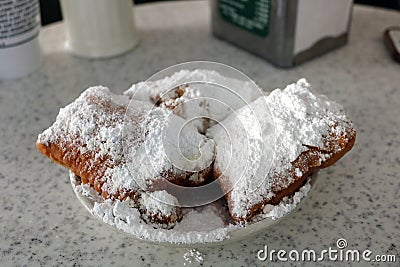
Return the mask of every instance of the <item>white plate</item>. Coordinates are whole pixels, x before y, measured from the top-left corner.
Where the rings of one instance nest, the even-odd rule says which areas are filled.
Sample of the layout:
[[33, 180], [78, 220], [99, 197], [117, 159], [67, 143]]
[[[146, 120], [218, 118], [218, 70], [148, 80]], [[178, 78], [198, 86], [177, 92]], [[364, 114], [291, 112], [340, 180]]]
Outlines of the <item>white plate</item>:
[[[160, 241], [153, 240], [150, 238], [145, 238], [127, 233], [130, 236], [139, 240], [148, 242], [154, 244], [158, 244], [167, 246], [186, 247], [200, 247], [225, 244], [238, 241], [252, 236], [260, 232], [265, 230], [274, 224], [280, 221], [298, 208], [307, 196], [303, 198], [302, 198], [295, 208], [287, 213], [282, 217], [275, 219], [268, 217], [256, 222], [246, 224], [246, 226], [230, 228], [227, 238], [205, 243], [194, 242], [186, 243], [176, 243], [168, 242], [168, 240]], [[88, 195], [83, 193], [82, 190], [78, 190], [77, 177], [70, 171], [70, 180], [76, 196], [89, 212], [102, 221], [102, 218], [93, 213], [93, 208], [96, 202], [101, 202], [104, 200], [98, 195]], [[308, 177], [308, 182], [311, 186], [308, 195], [315, 186], [318, 176], [316, 171]], [[122, 231], [114, 225], [109, 224], [115, 230]], [[167, 230], [163, 229], [159, 231], [174, 231], [172, 230]], [[210, 231], [206, 231], [205, 234]]]

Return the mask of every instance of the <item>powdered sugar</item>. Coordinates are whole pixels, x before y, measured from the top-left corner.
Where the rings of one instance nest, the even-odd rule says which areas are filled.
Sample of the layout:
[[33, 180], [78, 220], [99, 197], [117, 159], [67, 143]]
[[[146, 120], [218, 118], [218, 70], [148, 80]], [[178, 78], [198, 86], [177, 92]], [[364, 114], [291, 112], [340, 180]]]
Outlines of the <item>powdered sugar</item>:
[[[148, 221], [165, 222], [165, 226], [170, 227], [180, 216], [177, 200], [165, 192], [153, 189], [154, 193], [147, 193], [154, 180], [168, 179], [169, 175], [174, 179], [185, 179], [194, 172], [208, 170], [214, 159], [214, 146], [212, 142], [198, 133], [196, 128], [185, 124], [183, 119], [173, 114], [170, 110], [154, 107], [150, 104], [133, 100], [129, 100], [127, 96], [117, 96], [103, 86], [88, 88], [81, 96], [72, 103], [60, 110], [55, 123], [38, 137], [38, 143], [46, 145], [48, 149], [52, 146], [57, 148], [62, 157], [59, 161], [75, 170], [82, 177], [82, 181], [88, 182], [104, 195], [110, 198], [125, 198], [129, 195], [133, 198], [130, 204], [133, 208], [139, 208], [141, 213], [148, 216], [143, 218]], [[200, 182], [205, 181], [198, 175]], [[154, 198], [160, 198], [161, 201], [155, 201]], [[203, 175], [208, 178], [208, 172]]]
[[[209, 223], [213, 226], [220, 226], [209, 230], [203, 230], [196, 227], [199, 224], [182, 226], [181, 230], [175, 230], [179, 227], [180, 223], [177, 223], [173, 229], [164, 229], [157, 225], [142, 221], [140, 215], [137, 209], [128, 205], [123, 201], [116, 200], [113, 204], [112, 200], [107, 200], [101, 203], [95, 202], [92, 210], [93, 214], [99, 217], [105, 222], [121, 230], [138, 238], [144, 239], [149, 241], [160, 242], [188, 244], [216, 242], [229, 238], [228, 232], [231, 227], [225, 227], [221, 219], [215, 214], [209, 212], [213, 210], [207, 210], [204, 214], [208, 214], [207, 221], [204, 220], [203, 216], [197, 216], [198, 219], [203, 219], [202, 221], [203, 225]], [[198, 214], [188, 214], [188, 216], [195, 216]], [[185, 225], [185, 219], [181, 222]]]
[[192, 264], [193, 262], [202, 263], [204, 260], [205, 255], [197, 250], [195, 249], [189, 249], [189, 250], [185, 252], [183, 256], [184, 260], [185, 260], [184, 265], [188, 264], [186, 263]]
[[296, 193], [291, 197], [284, 197], [281, 202], [277, 205], [268, 205], [270, 204], [265, 205], [264, 210], [263, 208], [263, 213], [258, 216], [256, 220], [259, 220], [265, 218], [271, 218], [275, 220], [281, 218], [295, 209], [303, 198], [306, 197], [311, 188], [309, 181], [304, 185], [304, 186], [300, 188], [298, 192], [294, 192]]
[[[351, 123], [345, 116], [342, 107], [323, 96], [317, 96], [310, 90], [310, 86], [304, 78], [295, 83], [287, 86], [285, 90], [277, 89], [273, 91], [267, 96], [261, 97], [249, 105], [239, 109], [236, 113], [231, 115], [219, 125], [215, 126], [209, 130], [208, 135], [213, 138], [217, 145], [217, 153], [215, 165], [216, 169], [223, 173], [222, 182], [225, 193], [232, 189], [229, 197], [232, 203], [232, 213], [240, 218], [245, 217], [250, 209], [256, 204], [272, 198], [275, 192], [285, 188], [293, 182], [293, 176], [287, 175], [281, 175], [289, 172], [292, 166], [292, 162], [298, 158], [301, 153], [307, 150], [307, 146], [317, 147], [323, 150], [333, 150], [325, 147], [325, 142], [333, 132], [341, 134], [352, 129]], [[332, 156], [328, 153], [321, 156], [325, 159]], [[302, 173], [300, 169], [295, 171], [298, 176]]]
[[222, 208], [218, 206], [213, 204], [208, 204], [208, 205], [194, 209], [186, 209], [185, 213], [182, 220], [174, 227], [174, 231], [185, 232], [196, 231], [201, 232], [214, 231], [212, 230], [224, 228], [227, 226], [224, 221], [220, 211], [218, 209]]
[[302, 172], [299, 168], [296, 168], [295, 171], [295, 175], [298, 177], [302, 177], [303, 173]]
[[[82, 193], [82, 188], [87, 188], [87, 185], [83, 185], [76, 183], [76, 176], [72, 173], [69, 174], [76, 193], [95, 216], [99, 217], [102, 221], [123, 231], [137, 238], [155, 242], [179, 244], [197, 244], [219, 242], [232, 237], [239, 237], [242, 230], [251, 228], [251, 224], [243, 225], [234, 225], [229, 223], [230, 219], [223, 207], [217, 203], [212, 203], [202, 207], [194, 208], [187, 208], [183, 210], [183, 217], [181, 221], [173, 225], [171, 229], [165, 229], [158, 224], [148, 222], [142, 219], [142, 215], [129, 198], [123, 201], [118, 200], [102, 199], [95, 190], [87, 190], [87, 193]], [[282, 202], [275, 206], [272, 206], [270, 211], [267, 206], [264, 213], [257, 216], [253, 219], [252, 224], [263, 219], [266, 227], [273, 220], [279, 219], [293, 210], [298, 203], [307, 195], [311, 187], [307, 182], [294, 196], [285, 198]], [[169, 197], [164, 193], [160, 193], [167, 197], [166, 202], [175, 200]], [[158, 199], [164, 198], [159, 196]]]
[[[283, 90], [276, 89], [267, 96], [261, 96], [249, 105], [245, 105], [247, 100], [253, 100], [256, 94], [250, 93], [243, 97], [236, 98], [239, 89], [251, 85], [247, 83], [221, 77], [217, 72], [198, 71], [183, 71], [159, 81], [143, 83], [132, 87], [127, 93], [136, 92], [141, 85], [149, 91], [137, 94], [141, 98], [150, 93], [159, 95], [166, 88], [191, 78], [193, 83], [184, 88], [183, 93], [175, 91], [163, 99], [161, 107], [155, 107], [149, 102], [130, 100], [128, 96], [116, 96], [104, 87], [89, 88], [77, 100], [60, 111], [56, 123], [37, 138], [39, 143], [46, 144], [55, 143], [78, 147], [80, 154], [95, 152], [94, 161], [88, 161], [89, 168], [100, 164], [106, 166], [104, 172], [96, 174], [102, 179], [102, 191], [112, 194], [124, 190], [135, 190], [138, 194], [137, 198], [103, 199], [92, 186], [75, 184], [75, 191], [93, 202], [92, 213], [107, 223], [136, 237], [151, 241], [190, 244], [222, 241], [244, 225], [230, 225], [231, 217], [221, 215], [221, 208], [214, 203], [202, 207], [182, 209], [183, 219], [176, 222], [181, 214], [178, 201], [174, 196], [163, 190], [152, 191], [151, 185], [156, 180], [167, 178], [169, 172], [175, 177], [188, 173], [187, 180], [200, 181], [199, 171], [211, 166], [216, 155], [215, 169], [223, 174], [221, 185], [224, 192], [231, 192], [228, 196], [232, 215], [243, 219], [255, 204], [271, 199], [278, 190], [288, 187], [295, 179], [289, 174], [282, 179], [282, 174], [292, 171], [297, 178], [303, 176], [303, 169], [297, 168], [291, 169], [293, 161], [310, 146], [325, 149], [327, 139], [332, 132], [340, 136], [351, 124], [345, 116], [341, 107], [321, 96], [317, 96], [309, 90], [310, 85], [303, 79]], [[264, 213], [254, 217], [252, 222], [267, 218], [277, 219], [292, 211], [311, 188], [307, 183], [292, 197], [285, 197], [278, 206], [265, 205]], [[221, 124], [210, 129], [207, 134], [218, 144], [215, 152], [213, 141], [198, 133], [191, 123], [185, 122], [200, 114], [222, 120]], [[232, 98], [218, 90], [210, 92], [209, 87], [197, 81], [220, 82], [221, 78], [234, 89]], [[321, 153], [319, 162], [331, 158], [331, 153]], [[172, 223], [167, 220], [167, 226], [151, 221], [154, 216], [157, 222], [173, 218]], [[178, 107], [180, 112], [171, 112], [170, 107]]]
[[142, 196], [139, 202], [142, 206], [145, 211], [149, 214], [162, 214], [166, 216], [170, 216], [174, 214], [175, 212], [174, 207], [179, 205], [178, 200], [173, 196], [169, 194], [164, 190], [159, 190], [161, 191], [156, 191], [144, 194]]
[[[214, 125], [216, 121], [221, 121], [234, 110], [245, 105], [261, 96], [263, 94], [259, 88], [252, 82], [239, 80], [223, 76], [215, 71], [197, 69], [193, 71], [186, 70], [182, 70], [168, 77], [159, 80], [142, 82], [134, 85], [128, 90], [124, 94], [132, 98], [153, 103], [157, 100], [161, 101], [161, 107], [174, 109], [174, 113], [187, 120], [196, 119], [190, 123], [196, 126], [201, 132], [205, 132], [209, 125]], [[210, 118], [213, 120], [204, 119], [205, 118]], [[203, 118], [202, 120], [195, 118]]]
[[186, 125], [183, 119], [173, 114], [168, 110], [154, 107], [150, 104], [133, 100], [129, 102], [128, 96], [121, 96], [111, 93], [107, 88], [99, 86], [87, 89], [79, 98], [69, 105], [61, 109], [55, 123], [38, 137], [38, 142], [43, 144], [56, 143], [62, 146], [72, 146], [79, 150], [81, 155], [91, 151], [95, 153], [93, 162], [87, 164], [98, 164], [98, 160], [105, 156], [109, 159], [108, 167], [103, 174], [106, 181], [102, 188], [110, 193], [114, 193], [121, 189], [145, 189], [148, 180], [162, 178], [160, 174], [170, 171], [174, 173], [182, 173], [186, 171], [199, 171], [210, 166], [214, 158], [214, 150], [213, 143], [198, 133], [196, 129], [189, 125]]

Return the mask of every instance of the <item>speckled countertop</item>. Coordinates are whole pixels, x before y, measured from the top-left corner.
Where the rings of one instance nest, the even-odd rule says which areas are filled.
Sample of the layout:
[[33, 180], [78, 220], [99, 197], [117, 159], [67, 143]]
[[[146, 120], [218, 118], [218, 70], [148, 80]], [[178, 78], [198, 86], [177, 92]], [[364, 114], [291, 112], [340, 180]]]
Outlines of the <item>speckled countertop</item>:
[[[266, 245], [271, 249], [313, 249], [320, 251], [336, 244], [337, 238], [345, 238], [352, 249], [370, 249], [376, 254], [400, 254], [400, 66], [389, 57], [382, 41], [382, 31], [388, 26], [400, 24], [400, 13], [391, 11], [355, 6], [349, 44], [342, 48], [298, 67], [288, 70], [277, 69], [265, 61], [214, 38], [210, 32], [208, 3], [201, 1], [144, 5], [136, 8], [137, 27], [141, 36], [140, 47], [126, 55], [106, 60], [89, 60], [76, 58], [65, 52], [63, 46], [64, 32], [62, 23], [43, 28], [41, 35], [41, 42], [45, 55], [45, 61], [42, 67], [27, 77], [13, 81], [0, 81], [0, 141], [1, 145], [0, 166], [0, 266], [68, 265], [167, 266], [184, 265], [183, 255], [186, 249], [155, 246], [140, 242], [111, 229], [88, 213], [75, 197], [69, 183], [67, 170], [51, 162], [35, 150], [36, 135], [52, 123], [59, 109], [77, 97], [81, 91], [91, 85], [102, 84], [117, 92], [122, 92], [134, 82], [145, 79], [160, 69], [181, 62], [193, 60], [214, 60], [231, 65], [246, 73], [267, 90], [282, 86], [306, 76], [316, 89], [344, 105], [358, 132], [358, 138], [354, 149], [333, 167], [320, 172], [317, 186], [298, 211], [261, 234], [243, 241], [223, 246], [198, 249], [205, 254], [204, 266], [244, 266], [267, 265], [257, 260], [256, 253]], [[320, 262], [319, 265], [332, 265], [332, 262]]]

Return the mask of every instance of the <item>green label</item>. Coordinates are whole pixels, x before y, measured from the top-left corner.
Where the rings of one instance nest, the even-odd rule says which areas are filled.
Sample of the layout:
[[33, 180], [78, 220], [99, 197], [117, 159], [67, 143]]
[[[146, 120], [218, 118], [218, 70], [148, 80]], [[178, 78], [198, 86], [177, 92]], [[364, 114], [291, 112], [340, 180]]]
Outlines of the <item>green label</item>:
[[241, 28], [263, 37], [268, 36], [269, 26], [270, 10], [271, 4], [271, 0], [219, 0], [218, 5], [219, 11], [223, 19]]

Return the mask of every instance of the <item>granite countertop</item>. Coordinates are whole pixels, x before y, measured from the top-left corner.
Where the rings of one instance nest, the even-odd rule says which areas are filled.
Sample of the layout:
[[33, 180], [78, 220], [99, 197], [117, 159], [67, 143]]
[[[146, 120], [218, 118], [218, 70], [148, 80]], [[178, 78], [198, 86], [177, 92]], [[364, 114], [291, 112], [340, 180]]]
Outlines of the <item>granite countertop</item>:
[[[213, 37], [210, 31], [210, 11], [205, 1], [180, 1], [143, 5], [136, 8], [137, 27], [141, 37], [141, 43], [135, 50], [125, 55], [105, 60], [91, 60], [76, 58], [65, 52], [63, 24], [56, 24], [43, 28], [40, 36], [45, 58], [41, 68], [28, 76], [14, 81], [0, 81], [0, 141], [1, 145], [0, 166], [0, 266], [71, 265], [179, 266], [184, 264], [183, 255], [187, 249], [157, 246], [137, 241], [122, 233], [111, 229], [87, 212], [76, 198], [69, 182], [67, 170], [53, 163], [35, 150], [36, 135], [52, 123], [60, 108], [73, 100], [88, 86], [102, 84], [117, 92], [122, 92], [133, 83], [145, 79], [157, 71], [174, 64], [194, 60], [212, 60], [234, 66], [247, 74], [266, 90], [280, 87], [306, 76], [317, 90], [342, 104], [354, 122], [358, 135], [354, 149], [339, 162], [330, 168], [320, 171], [318, 183], [300, 209], [266, 231], [246, 240], [222, 246], [197, 249], [205, 254], [203, 266], [255, 266], [268, 264], [257, 259], [257, 252], [266, 245], [271, 249], [314, 249], [318, 251], [336, 246], [337, 239], [346, 238], [349, 249], [370, 249], [375, 254], [396, 254], [399, 264], [400, 244], [400, 65], [391, 59], [383, 44], [382, 33], [386, 27], [400, 24], [400, 16], [398, 12], [359, 6], [354, 7], [353, 21], [348, 45], [293, 69], [277, 69], [265, 61]], [[317, 263], [330, 266], [334, 263], [327, 261]]]

